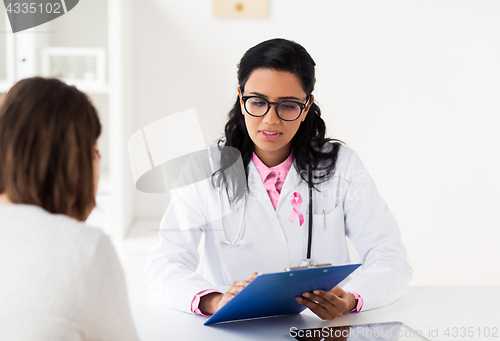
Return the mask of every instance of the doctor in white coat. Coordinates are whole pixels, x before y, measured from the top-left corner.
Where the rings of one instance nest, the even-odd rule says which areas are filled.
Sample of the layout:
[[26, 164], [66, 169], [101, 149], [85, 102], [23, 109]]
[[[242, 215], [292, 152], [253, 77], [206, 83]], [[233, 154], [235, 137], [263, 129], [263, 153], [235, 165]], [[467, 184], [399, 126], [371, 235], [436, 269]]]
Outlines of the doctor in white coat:
[[[323, 319], [333, 319], [347, 313], [384, 306], [398, 299], [412, 274], [398, 225], [360, 159], [353, 151], [341, 144], [325, 137], [325, 125], [312, 94], [315, 81], [313, 60], [304, 48], [295, 42], [282, 39], [273, 39], [259, 44], [247, 51], [240, 62], [238, 72], [238, 98], [229, 115], [222, 152], [235, 148], [242, 154], [240, 159], [245, 170], [244, 181], [231, 182], [230, 168], [218, 148], [211, 148], [211, 172], [214, 176], [197, 182], [182, 179], [185, 185], [172, 190], [171, 202], [161, 222], [160, 241], [149, 253], [145, 273], [145, 281], [154, 296], [163, 304], [179, 310], [205, 315], [213, 314], [255, 277], [256, 273], [279, 272], [302, 263], [307, 257], [309, 215], [313, 215], [313, 222], [310, 261], [317, 263], [345, 264], [350, 262], [345, 236], [352, 241], [360, 255], [363, 270], [347, 282], [328, 291], [316, 290], [295, 299]], [[205, 166], [202, 160], [191, 158], [183, 172], [185, 178]], [[312, 183], [312, 212], [309, 211], [309, 183]], [[198, 253], [201, 240], [203, 253]], [[225, 178], [220, 175], [227, 171]]]

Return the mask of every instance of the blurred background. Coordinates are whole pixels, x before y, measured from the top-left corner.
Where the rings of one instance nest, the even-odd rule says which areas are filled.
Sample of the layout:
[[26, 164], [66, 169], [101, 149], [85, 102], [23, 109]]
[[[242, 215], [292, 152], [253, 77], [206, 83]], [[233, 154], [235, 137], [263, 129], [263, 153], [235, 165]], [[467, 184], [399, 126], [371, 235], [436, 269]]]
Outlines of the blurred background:
[[[297, 41], [306, 48], [316, 62], [317, 85], [314, 94], [327, 124], [329, 136], [342, 140], [359, 154], [399, 223], [414, 271], [411, 285], [500, 285], [500, 272], [494, 271], [500, 259], [500, 216], [500, 141], [500, 2], [492, 0], [393, 1], [345, 0], [227, 0], [81, 0], [75, 8], [57, 19], [29, 30], [12, 34], [4, 7], [0, 6], [0, 93], [4, 93], [19, 79], [36, 75], [59, 77], [87, 92], [99, 110], [104, 129], [100, 147], [103, 158], [97, 208], [87, 222], [111, 235], [122, 260], [129, 283], [141, 284], [147, 250], [157, 242], [160, 220], [169, 202], [169, 194], [148, 194], [137, 191], [131, 174], [127, 148], [129, 137], [144, 126], [166, 116], [191, 108], [196, 108], [206, 145], [212, 145], [222, 134], [227, 115], [237, 96], [237, 63], [247, 49], [266, 39], [281, 37]], [[189, 139], [189, 126], [180, 127]]]

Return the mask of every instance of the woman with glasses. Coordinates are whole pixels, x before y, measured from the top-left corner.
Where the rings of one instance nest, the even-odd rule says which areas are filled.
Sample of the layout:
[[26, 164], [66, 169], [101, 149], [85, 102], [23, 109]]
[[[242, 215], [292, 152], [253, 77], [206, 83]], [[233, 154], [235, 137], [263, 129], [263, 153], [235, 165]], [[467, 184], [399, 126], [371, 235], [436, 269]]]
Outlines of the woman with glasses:
[[110, 238], [100, 230], [87, 226], [84, 222], [95, 207], [100, 159], [97, 142], [101, 132], [101, 126], [96, 110], [86, 95], [77, 89], [58, 80], [36, 77], [19, 81], [2, 98], [0, 102], [0, 340], [138, 340], [129, 309], [124, 275]]
[[[378, 192], [373, 181], [357, 155], [339, 141], [325, 137], [326, 126], [313, 94], [315, 82], [315, 63], [306, 50], [295, 42], [283, 39], [273, 39], [259, 44], [248, 50], [239, 63], [237, 97], [226, 124], [224, 138], [219, 144], [216, 166], [211, 178], [174, 191], [170, 204], [161, 223], [159, 244], [149, 252], [144, 279], [154, 295], [164, 304], [177, 309], [207, 316], [214, 313], [245, 287], [259, 273], [281, 272], [285, 269], [301, 265], [330, 263], [336, 265], [350, 262], [345, 236], [353, 242], [362, 259], [363, 271], [349, 281], [330, 290], [309, 292], [295, 299], [323, 319], [333, 319], [346, 313], [380, 307], [396, 300], [411, 277], [412, 272], [396, 221]], [[232, 170], [237, 162], [231, 155], [236, 149], [243, 165], [243, 176], [234, 176]], [[187, 167], [198, 167], [202, 163], [192, 162]], [[197, 253], [203, 240], [203, 254]], [[310, 225], [312, 235], [307, 232]]]

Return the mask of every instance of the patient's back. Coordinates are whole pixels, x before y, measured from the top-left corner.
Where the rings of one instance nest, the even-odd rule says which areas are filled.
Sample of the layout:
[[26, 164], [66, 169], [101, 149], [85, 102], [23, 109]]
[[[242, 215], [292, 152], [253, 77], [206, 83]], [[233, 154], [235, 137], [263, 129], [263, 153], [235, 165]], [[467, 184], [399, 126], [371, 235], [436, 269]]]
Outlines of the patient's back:
[[36, 205], [0, 204], [0, 340], [138, 340], [131, 318], [123, 272], [110, 239], [100, 231], [66, 216], [51, 214]]

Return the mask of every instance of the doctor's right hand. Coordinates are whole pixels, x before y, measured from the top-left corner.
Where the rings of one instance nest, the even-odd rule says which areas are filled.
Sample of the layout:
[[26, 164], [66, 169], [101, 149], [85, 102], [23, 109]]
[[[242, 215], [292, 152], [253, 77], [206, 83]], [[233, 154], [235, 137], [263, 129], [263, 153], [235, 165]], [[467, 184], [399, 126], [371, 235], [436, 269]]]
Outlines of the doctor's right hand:
[[203, 314], [213, 314], [217, 311], [228, 302], [247, 285], [259, 274], [255, 272], [251, 275], [244, 281], [235, 281], [231, 286], [226, 293], [212, 293], [204, 296], [200, 298], [199, 308]]

